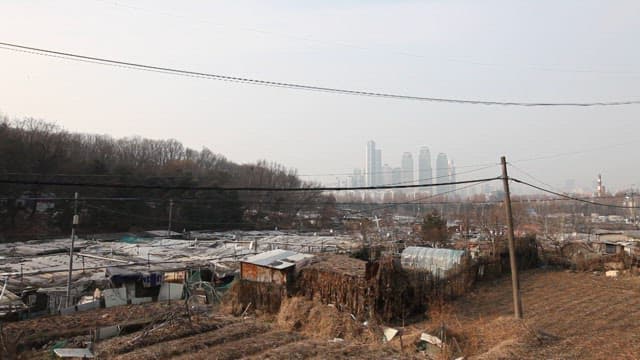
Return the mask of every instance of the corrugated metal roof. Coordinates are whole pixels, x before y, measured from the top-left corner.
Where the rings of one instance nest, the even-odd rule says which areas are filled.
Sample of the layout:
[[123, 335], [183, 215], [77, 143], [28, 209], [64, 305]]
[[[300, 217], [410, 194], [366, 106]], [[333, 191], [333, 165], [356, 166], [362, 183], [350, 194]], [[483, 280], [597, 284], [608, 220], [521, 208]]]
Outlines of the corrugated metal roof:
[[314, 256], [309, 254], [304, 254], [286, 250], [278, 249], [248, 257], [241, 262], [243, 262], [257, 265], [277, 269], [284, 269], [295, 265], [296, 262]]
[[445, 272], [454, 268], [461, 263], [461, 260], [465, 253], [464, 251], [460, 250], [438, 248], [416, 247], [408, 247], [402, 252], [401, 259], [402, 267], [429, 270], [437, 276], [444, 275]]

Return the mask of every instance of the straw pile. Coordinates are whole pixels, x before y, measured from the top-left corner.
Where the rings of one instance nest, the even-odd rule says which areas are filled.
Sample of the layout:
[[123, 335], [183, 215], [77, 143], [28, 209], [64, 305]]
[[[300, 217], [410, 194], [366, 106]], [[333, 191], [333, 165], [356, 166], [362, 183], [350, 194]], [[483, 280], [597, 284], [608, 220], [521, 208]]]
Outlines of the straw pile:
[[230, 312], [235, 315], [239, 315], [248, 310], [259, 310], [271, 313], [278, 313], [281, 303], [286, 296], [287, 292], [285, 286], [271, 283], [254, 282], [245, 280], [237, 280], [232, 285], [226, 297], [227, 303], [230, 307]]
[[370, 337], [372, 333], [362, 322], [357, 321], [348, 313], [339, 311], [333, 304], [323, 304], [319, 302], [306, 299], [302, 297], [293, 297], [285, 300], [282, 305], [277, 317], [277, 324], [286, 331], [298, 331], [312, 338], [316, 338], [324, 340], [330, 340], [335, 338], [339, 338], [347, 340], [356, 340]]

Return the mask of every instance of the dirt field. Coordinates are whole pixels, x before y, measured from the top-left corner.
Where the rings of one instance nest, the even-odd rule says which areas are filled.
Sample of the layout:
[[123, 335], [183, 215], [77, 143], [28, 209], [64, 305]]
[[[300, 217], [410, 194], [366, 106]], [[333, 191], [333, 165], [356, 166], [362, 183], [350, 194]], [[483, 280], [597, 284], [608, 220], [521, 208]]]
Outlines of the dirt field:
[[[402, 356], [401, 352], [378, 341], [370, 342], [371, 334], [367, 333], [367, 328], [344, 313], [339, 312], [335, 307], [297, 298], [280, 317], [255, 316], [237, 317], [213, 309], [188, 316], [183, 301], [170, 304], [151, 304], [110, 308], [64, 316], [54, 316], [6, 324], [4, 328], [7, 339], [17, 339], [21, 350], [13, 358], [0, 351], [0, 359], [51, 359], [53, 346], [64, 341], [64, 347], [83, 347], [83, 342], [89, 341], [91, 331], [97, 327], [118, 324], [127, 325], [128, 331], [118, 336], [95, 344], [94, 353], [101, 359], [238, 359], [242, 358], [261, 359], [305, 359], [348, 358], [359, 359], [412, 357]], [[333, 339], [344, 336], [344, 341]]]
[[479, 359], [640, 359], [640, 277], [607, 278], [589, 273], [576, 273], [561, 271], [532, 270], [522, 273], [521, 284], [524, 313], [524, 322], [513, 320], [513, 310], [510, 278], [506, 277], [494, 282], [481, 284], [473, 292], [450, 304], [432, 307], [430, 321], [412, 325], [407, 328], [407, 337], [417, 337], [419, 332], [425, 329], [436, 329], [443, 323], [454, 334], [464, 355]]
[[[451, 303], [432, 304], [428, 320], [408, 325], [404, 329], [402, 350], [398, 336], [386, 344], [382, 344], [379, 330], [355, 321], [332, 306], [292, 299], [284, 303], [282, 312], [278, 316], [236, 317], [215, 311], [188, 318], [183, 303], [128, 306], [66, 316], [50, 317], [8, 324], [4, 327], [10, 337], [24, 332], [19, 341], [23, 346], [22, 359], [50, 358], [50, 349], [55, 341], [66, 339], [69, 346], [80, 346], [92, 327], [126, 323], [133, 324], [129, 333], [96, 344], [96, 354], [102, 359], [307, 359], [361, 359], [426, 358], [416, 351], [415, 343], [422, 332], [436, 333], [444, 323], [448, 341], [456, 354], [476, 359], [640, 359], [640, 278], [625, 277], [614, 279], [587, 273], [534, 270], [523, 273], [521, 280], [525, 322], [513, 320], [509, 277], [481, 284], [474, 291]], [[345, 339], [333, 341], [336, 336]]]

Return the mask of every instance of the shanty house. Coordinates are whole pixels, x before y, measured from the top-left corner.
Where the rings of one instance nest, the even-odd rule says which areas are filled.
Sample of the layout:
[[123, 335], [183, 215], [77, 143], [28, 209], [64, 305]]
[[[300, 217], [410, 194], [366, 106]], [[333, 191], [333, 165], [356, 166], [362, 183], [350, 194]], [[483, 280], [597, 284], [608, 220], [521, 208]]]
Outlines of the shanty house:
[[280, 249], [277, 249], [248, 257], [240, 261], [241, 279], [257, 282], [272, 283], [284, 285], [291, 282], [295, 270], [296, 264], [300, 264], [313, 257], [313, 255], [299, 253]]
[[21, 298], [10, 291], [6, 289], [6, 285], [5, 287], [0, 287], [0, 319], [11, 318], [13, 315], [13, 320], [17, 320], [20, 313], [26, 310], [28, 308], [21, 299]]
[[623, 253], [624, 249], [623, 243], [619, 242], [609, 241], [593, 241], [592, 244], [593, 248], [600, 253], [609, 255], [614, 254], [619, 254]]
[[125, 303], [129, 300], [133, 303], [149, 301], [153, 298], [157, 298], [164, 281], [164, 273], [157, 271], [143, 271], [135, 269], [127, 269], [115, 267], [108, 267], [105, 271], [105, 275], [109, 280], [114, 288], [124, 287], [126, 289], [124, 299]]

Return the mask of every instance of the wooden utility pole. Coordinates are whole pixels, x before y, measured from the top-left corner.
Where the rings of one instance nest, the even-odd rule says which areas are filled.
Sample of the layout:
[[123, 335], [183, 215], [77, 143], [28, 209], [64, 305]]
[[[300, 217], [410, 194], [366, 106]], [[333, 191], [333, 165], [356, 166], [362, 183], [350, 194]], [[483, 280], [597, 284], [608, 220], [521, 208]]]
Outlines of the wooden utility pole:
[[169, 209], [168, 228], [167, 233], [167, 237], [170, 237], [172, 224], [172, 212], [173, 204], [173, 199], [170, 199]]
[[74, 213], [72, 222], [71, 239], [71, 243], [69, 253], [69, 265], [68, 280], [66, 294], [66, 307], [69, 307], [71, 304], [71, 286], [72, 280], [73, 260], [73, 256], [75, 240], [75, 235], [76, 227], [79, 222], [79, 218], [77, 212], [77, 208], [78, 194], [79, 193], [75, 192], [74, 197]]
[[506, 160], [505, 156], [501, 156], [502, 176], [504, 191], [504, 199], [508, 229], [508, 245], [510, 262], [510, 266], [512, 278], [512, 287], [514, 307], [514, 314], [516, 319], [522, 319], [523, 315], [522, 305], [520, 293], [519, 277], [518, 273], [517, 262], [515, 247], [513, 223], [513, 218], [510, 195], [508, 174], [507, 173]]

